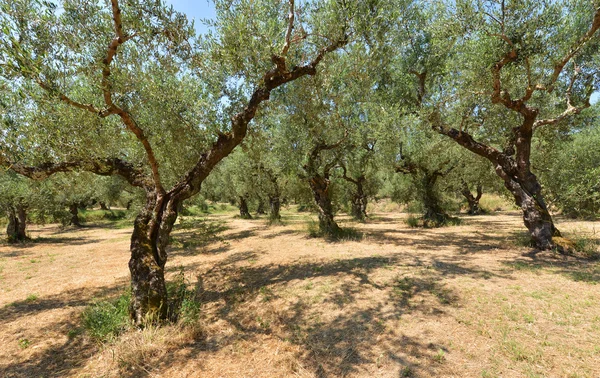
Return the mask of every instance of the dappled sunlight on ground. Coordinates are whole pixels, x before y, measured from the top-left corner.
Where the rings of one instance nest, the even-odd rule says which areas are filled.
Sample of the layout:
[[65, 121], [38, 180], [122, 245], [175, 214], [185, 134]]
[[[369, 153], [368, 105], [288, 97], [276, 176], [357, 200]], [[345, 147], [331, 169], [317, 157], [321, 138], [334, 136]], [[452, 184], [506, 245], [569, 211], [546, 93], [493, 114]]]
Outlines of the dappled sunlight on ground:
[[[182, 271], [201, 304], [201, 319], [194, 327], [169, 326], [128, 332], [112, 343], [99, 347], [83, 331], [79, 317], [82, 310], [96, 298], [115, 297], [128, 286], [129, 230], [100, 227], [63, 230], [55, 226], [31, 228], [36, 242], [17, 246], [0, 245], [0, 341], [0, 376], [15, 377], [47, 376], [232, 377], [441, 377], [600, 376], [600, 284], [599, 262], [532, 253], [517, 241], [524, 228], [518, 212], [462, 218], [462, 225], [435, 229], [408, 228], [404, 213], [378, 213], [362, 224], [341, 215], [340, 226], [353, 228], [359, 237], [335, 242], [308, 236], [307, 227], [311, 214], [285, 211], [283, 225], [268, 226], [265, 218], [243, 220], [226, 213], [195, 220], [194, 227], [176, 227], [167, 268], [168, 279]], [[593, 238], [597, 224], [558, 219], [564, 233], [583, 233]]]

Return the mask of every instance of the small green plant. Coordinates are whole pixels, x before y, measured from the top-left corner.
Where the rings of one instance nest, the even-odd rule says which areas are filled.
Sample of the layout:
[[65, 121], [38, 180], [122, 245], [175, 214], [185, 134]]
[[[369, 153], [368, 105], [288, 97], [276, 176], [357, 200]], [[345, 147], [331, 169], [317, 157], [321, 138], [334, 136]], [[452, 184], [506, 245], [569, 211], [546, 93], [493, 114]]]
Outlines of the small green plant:
[[433, 358], [435, 362], [439, 363], [443, 363], [444, 362], [446, 358], [444, 350], [440, 349], [439, 348], [436, 354], [435, 354]]
[[34, 294], [29, 294], [26, 298], [26, 302], [32, 302], [38, 299], [38, 295]]
[[100, 342], [109, 342], [113, 340], [131, 326], [129, 315], [129, 307], [132, 295], [128, 292], [123, 294], [116, 299], [112, 300], [105, 300], [97, 302], [85, 309], [82, 315], [83, 324], [92, 338]]
[[314, 238], [320, 237], [322, 236], [322, 232], [319, 227], [318, 222], [317, 222], [313, 220], [309, 220], [306, 227], [307, 227], [307, 232], [309, 236], [309, 237]]
[[28, 339], [24, 338], [25, 339], [20, 339], [18, 342], [19, 346], [21, 349], [25, 349], [29, 347], [31, 343]]
[[400, 372], [400, 377], [409, 378], [409, 377], [413, 377], [413, 373], [414, 374], [412, 369], [410, 366], [406, 366], [402, 368]]
[[421, 222], [420, 223], [420, 218], [415, 216], [411, 214], [412, 215], [409, 215], [405, 221], [408, 226], [414, 228], [419, 227]]
[[178, 322], [185, 325], [196, 323], [200, 317], [201, 304], [196, 298], [196, 290], [192, 290], [188, 288], [188, 282], [186, 281], [183, 269], [181, 269], [172, 282], [167, 283], [167, 290], [169, 298], [169, 319], [174, 322]]

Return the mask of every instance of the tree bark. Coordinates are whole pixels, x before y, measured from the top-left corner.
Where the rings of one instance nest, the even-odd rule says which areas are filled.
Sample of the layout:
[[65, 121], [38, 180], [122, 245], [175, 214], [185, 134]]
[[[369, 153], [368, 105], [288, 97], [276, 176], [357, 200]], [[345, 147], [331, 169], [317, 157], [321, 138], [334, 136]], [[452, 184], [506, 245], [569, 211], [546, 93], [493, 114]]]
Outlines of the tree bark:
[[262, 198], [263, 197], [258, 197], [258, 203], [257, 207], [256, 214], [265, 214], [264, 201]]
[[107, 206], [105, 202], [99, 201], [100, 209], [103, 210], [110, 210], [108, 206]]
[[334, 236], [340, 233], [341, 229], [335, 221], [334, 219], [333, 208], [330, 196], [330, 181], [329, 179], [317, 174], [309, 179], [309, 183], [316, 203], [318, 208], [319, 227], [320, 231], [329, 236]]
[[75, 203], [69, 205], [69, 212], [71, 216], [69, 224], [77, 227], [81, 227], [81, 224], [78, 215], [78, 205], [79, 204]]
[[130, 306], [130, 314], [136, 325], [140, 326], [150, 321], [166, 319], [168, 314], [167, 293], [164, 275], [164, 270], [167, 259], [167, 248], [169, 241], [169, 237], [178, 214], [179, 202], [175, 197], [169, 194], [161, 195], [154, 192], [148, 192], [145, 207], [135, 219], [130, 248], [131, 256], [129, 263], [131, 276], [132, 298]]
[[467, 213], [470, 215], [481, 215], [482, 211], [479, 205], [479, 202], [483, 193], [481, 184], [477, 185], [477, 191], [476, 195], [473, 195], [467, 183], [463, 181], [463, 188], [461, 189], [461, 193], [467, 200], [469, 208]]
[[19, 204], [15, 206], [9, 206], [7, 211], [8, 223], [7, 228], [7, 232], [8, 242], [11, 243], [20, 242], [28, 239], [26, 232], [26, 211], [24, 205]]
[[269, 218], [270, 222], [278, 222], [281, 220], [280, 211], [281, 204], [279, 196], [270, 196], [269, 199], [270, 210], [269, 213]]
[[367, 197], [364, 192], [363, 185], [364, 180], [364, 176], [361, 176], [355, 183], [356, 187], [356, 191], [353, 195], [351, 202], [352, 209], [351, 211], [354, 218], [361, 221], [365, 220], [367, 217], [366, 209], [367, 205]]
[[246, 199], [242, 196], [239, 196], [239, 205], [240, 217], [243, 219], [252, 219], [252, 217], [250, 213], [249, 212]]
[[422, 200], [424, 207], [423, 221], [425, 226], [430, 227], [440, 227], [447, 223], [450, 217], [442, 207], [438, 195], [434, 189], [438, 178], [442, 175], [440, 171], [431, 172], [428, 170], [422, 169], [423, 173], [423, 189]]
[[523, 126], [514, 129], [516, 137], [516, 152], [512, 147], [502, 152], [494, 148], [478, 142], [468, 133], [451, 128], [438, 128], [439, 132], [449, 136], [462, 146], [487, 159], [493, 163], [497, 174], [504, 182], [505, 187], [512, 193], [516, 203], [522, 210], [524, 223], [530, 234], [535, 247], [542, 250], [552, 249], [556, 247], [552, 236], [561, 236], [554, 224], [542, 194], [542, 189], [536, 176], [531, 172], [529, 156], [530, 152], [532, 135], [532, 119], [526, 119]]

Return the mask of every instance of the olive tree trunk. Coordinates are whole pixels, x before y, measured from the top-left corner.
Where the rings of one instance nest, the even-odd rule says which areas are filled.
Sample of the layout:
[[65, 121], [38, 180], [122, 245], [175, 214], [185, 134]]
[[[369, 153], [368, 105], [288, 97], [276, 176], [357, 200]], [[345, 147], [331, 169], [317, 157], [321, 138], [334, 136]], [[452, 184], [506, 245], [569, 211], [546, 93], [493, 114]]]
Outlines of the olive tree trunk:
[[69, 212], [71, 216], [70, 219], [69, 224], [78, 227], [82, 226], [81, 225], [80, 220], [78, 216], [78, 204], [74, 203], [69, 205]]
[[247, 202], [245, 198], [246, 197], [240, 196], [239, 199], [239, 207], [240, 217], [243, 219], [252, 219], [252, 217], [250, 213], [249, 212]]
[[9, 243], [19, 242], [28, 239], [26, 233], [26, 210], [24, 206], [20, 204], [13, 206], [9, 206], [7, 212], [8, 221], [7, 230], [7, 235]]
[[477, 191], [476, 195], [473, 195], [467, 183], [463, 181], [463, 186], [461, 190], [461, 194], [466, 198], [468, 205], [468, 215], [480, 215], [482, 212], [479, 203], [483, 193], [482, 190], [482, 185], [477, 185]]
[[256, 213], [260, 215], [265, 214], [265, 210], [264, 201], [262, 197], [258, 197], [258, 203]]
[[277, 222], [281, 220], [280, 211], [281, 204], [280, 199], [281, 198], [277, 195], [275, 196], [270, 196], [269, 199], [269, 221], [273, 222]]
[[337, 223], [335, 222], [333, 208], [329, 190], [330, 186], [330, 180], [320, 175], [315, 175], [309, 179], [310, 187], [316, 204], [318, 208], [319, 227], [320, 231], [329, 236], [334, 236], [339, 234], [341, 230]]

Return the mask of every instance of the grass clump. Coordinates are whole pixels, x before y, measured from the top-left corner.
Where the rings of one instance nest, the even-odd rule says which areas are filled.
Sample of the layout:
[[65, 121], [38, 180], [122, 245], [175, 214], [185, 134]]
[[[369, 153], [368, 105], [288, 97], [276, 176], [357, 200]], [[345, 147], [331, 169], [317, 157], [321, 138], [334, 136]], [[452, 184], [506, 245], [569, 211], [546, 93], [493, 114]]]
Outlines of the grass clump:
[[82, 315], [83, 326], [92, 338], [99, 342], [110, 342], [131, 327], [129, 312], [129, 307], [131, 299], [131, 294], [127, 292], [115, 299], [98, 301], [85, 309]]
[[189, 284], [185, 278], [183, 268], [176, 276], [172, 282], [167, 283], [167, 291], [169, 299], [169, 320], [173, 322], [177, 322], [183, 325], [190, 325], [198, 322], [200, 314], [201, 304], [197, 299], [197, 294], [195, 289], [189, 289]]
[[574, 248], [576, 252], [580, 253], [584, 257], [590, 259], [600, 259], [600, 243], [597, 238], [581, 235], [577, 235], [572, 239], [574, 244]]

